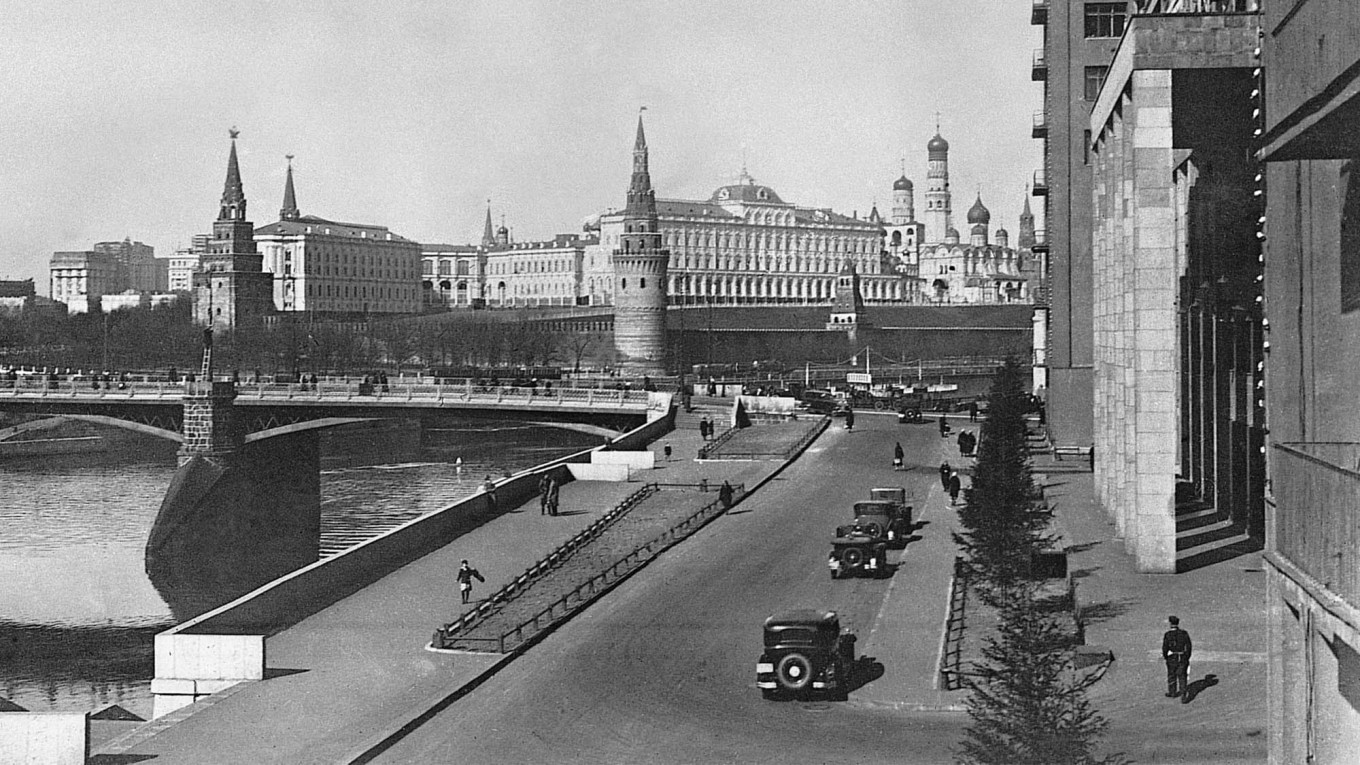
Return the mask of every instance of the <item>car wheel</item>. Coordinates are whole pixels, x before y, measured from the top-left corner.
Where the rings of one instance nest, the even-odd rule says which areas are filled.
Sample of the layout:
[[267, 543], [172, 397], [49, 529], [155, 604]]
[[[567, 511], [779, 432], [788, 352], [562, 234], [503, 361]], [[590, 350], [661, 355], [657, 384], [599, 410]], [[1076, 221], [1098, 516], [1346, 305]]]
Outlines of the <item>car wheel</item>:
[[884, 532], [883, 526], [878, 523], [870, 523], [865, 526], [865, 532], [872, 537], [877, 538], [882, 536]]
[[882, 410], [886, 409], [886, 403], [882, 401], [875, 401], [873, 405], [876, 410]]
[[860, 565], [864, 559], [863, 551], [853, 547], [845, 549], [842, 553], [842, 562], [847, 567], [854, 567]]
[[799, 653], [789, 653], [782, 657], [776, 665], [776, 679], [781, 688], [787, 691], [794, 692], [802, 691], [811, 685], [813, 668], [810, 660], [805, 656]]

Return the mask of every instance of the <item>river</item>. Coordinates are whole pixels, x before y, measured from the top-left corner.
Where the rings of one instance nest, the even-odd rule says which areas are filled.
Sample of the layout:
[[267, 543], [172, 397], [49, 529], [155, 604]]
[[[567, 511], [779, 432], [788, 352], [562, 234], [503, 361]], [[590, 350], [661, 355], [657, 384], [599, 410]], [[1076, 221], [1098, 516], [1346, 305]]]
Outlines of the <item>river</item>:
[[[151, 716], [152, 636], [176, 623], [169, 608], [144, 571], [144, 545], [176, 466], [174, 444], [138, 437], [110, 453], [0, 460], [0, 622], [0, 696], [32, 711], [98, 711], [113, 703], [144, 717]], [[321, 554], [325, 557], [425, 513], [437, 510], [475, 492], [486, 475], [517, 471], [599, 444], [600, 437], [563, 429], [487, 420], [450, 420], [424, 432], [420, 448], [398, 456], [363, 454], [350, 447], [342, 457], [328, 457], [323, 442]], [[225, 603], [240, 593], [200, 593], [208, 603]]]

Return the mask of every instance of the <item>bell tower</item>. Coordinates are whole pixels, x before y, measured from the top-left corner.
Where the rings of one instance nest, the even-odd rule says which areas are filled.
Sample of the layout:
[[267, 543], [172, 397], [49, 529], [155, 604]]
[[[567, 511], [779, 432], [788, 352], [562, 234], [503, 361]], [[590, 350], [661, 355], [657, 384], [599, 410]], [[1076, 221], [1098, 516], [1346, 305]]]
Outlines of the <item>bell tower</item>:
[[614, 342], [618, 364], [626, 373], [634, 375], [663, 375], [667, 369], [665, 364], [668, 252], [662, 248], [655, 198], [648, 167], [649, 158], [642, 120], [639, 116], [633, 156], [632, 175], [623, 216], [623, 228], [618, 247], [612, 254], [614, 273]]

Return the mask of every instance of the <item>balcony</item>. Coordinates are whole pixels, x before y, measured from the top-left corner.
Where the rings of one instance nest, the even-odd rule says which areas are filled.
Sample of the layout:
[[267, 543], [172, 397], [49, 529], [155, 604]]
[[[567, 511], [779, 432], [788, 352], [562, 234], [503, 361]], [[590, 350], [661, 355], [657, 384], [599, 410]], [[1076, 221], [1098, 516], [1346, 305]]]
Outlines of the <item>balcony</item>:
[[1034, 112], [1032, 119], [1032, 137], [1036, 139], [1045, 139], [1048, 135], [1048, 124], [1046, 111], [1043, 110]]
[[1032, 195], [1038, 197], [1046, 197], [1048, 194], [1048, 187], [1045, 170], [1041, 169], [1035, 171], [1033, 178]]
[[1360, 507], [1360, 443], [1291, 443], [1276, 445], [1272, 478], [1278, 508], [1275, 514], [1275, 551], [1353, 606], [1360, 604]]
[[1047, 25], [1048, 17], [1049, 0], [1032, 0], [1031, 21], [1031, 25]]
[[1045, 58], [1045, 53], [1043, 49], [1037, 49], [1033, 52], [1031, 77], [1032, 81], [1045, 81], [1047, 78], [1047, 66]]
[[1034, 253], [1048, 253], [1050, 249], [1046, 230], [1041, 229], [1034, 231], [1034, 242], [1031, 248]]
[[[1211, 15], [1216, 14], [1257, 12], [1259, 4], [1258, 0], [1142, 0], [1139, 4], [1138, 14], [1189, 15]], [[1044, 0], [1032, 0], [1036, 5]]]

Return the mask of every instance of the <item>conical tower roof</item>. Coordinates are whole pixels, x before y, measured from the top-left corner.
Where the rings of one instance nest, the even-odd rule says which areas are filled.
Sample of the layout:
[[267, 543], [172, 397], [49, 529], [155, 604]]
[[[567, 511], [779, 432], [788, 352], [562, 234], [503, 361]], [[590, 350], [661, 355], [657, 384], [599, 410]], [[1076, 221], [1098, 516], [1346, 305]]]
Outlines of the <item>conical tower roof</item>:
[[236, 146], [236, 139], [240, 132], [233, 127], [230, 132], [231, 142], [227, 172], [220, 208], [219, 220], [245, 220], [246, 202], [240, 175]]
[[983, 224], [985, 225], [990, 223], [990, 212], [981, 201], [979, 194], [974, 204], [967, 213], [967, 222], [970, 224]]
[[282, 207], [280, 211], [280, 219], [290, 221], [299, 219], [300, 215], [296, 200], [291, 162], [293, 155], [287, 155], [288, 165]]

